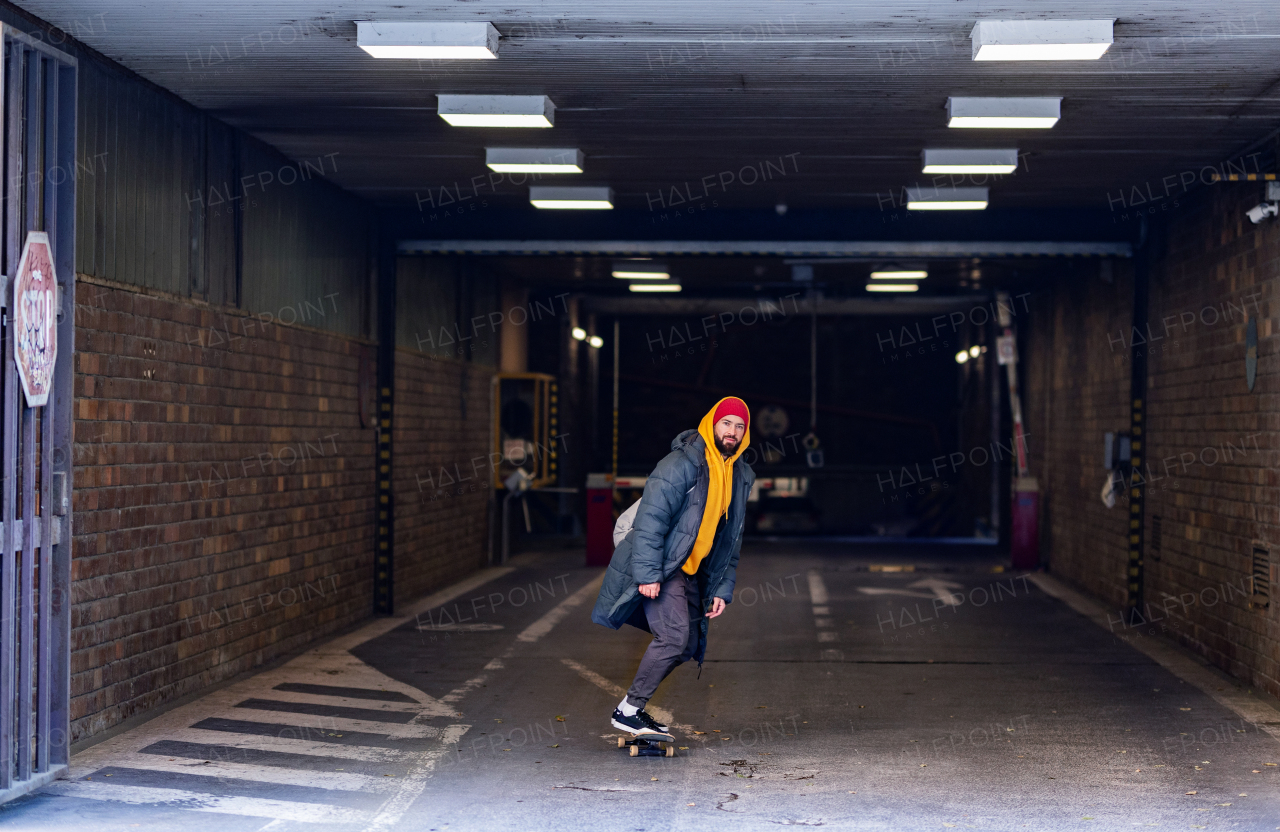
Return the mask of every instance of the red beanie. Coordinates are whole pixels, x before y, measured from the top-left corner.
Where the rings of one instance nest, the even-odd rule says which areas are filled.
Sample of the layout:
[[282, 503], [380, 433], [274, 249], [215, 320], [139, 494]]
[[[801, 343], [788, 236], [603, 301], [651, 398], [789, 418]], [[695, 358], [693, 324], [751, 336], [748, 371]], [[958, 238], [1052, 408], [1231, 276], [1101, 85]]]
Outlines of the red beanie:
[[718, 422], [723, 416], [732, 415], [738, 416], [743, 419], [747, 427], [749, 427], [750, 417], [748, 409], [746, 405], [741, 399], [734, 397], [728, 397], [719, 403], [713, 415], [713, 424]]

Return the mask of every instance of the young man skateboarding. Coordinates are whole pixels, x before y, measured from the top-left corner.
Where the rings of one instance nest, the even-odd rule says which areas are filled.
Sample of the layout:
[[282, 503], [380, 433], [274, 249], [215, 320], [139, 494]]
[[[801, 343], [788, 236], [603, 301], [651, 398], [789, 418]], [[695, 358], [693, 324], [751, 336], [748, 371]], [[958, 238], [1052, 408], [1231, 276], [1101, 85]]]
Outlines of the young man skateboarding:
[[685, 430], [672, 441], [671, 450], [648, 477], [631, 530], [613, 552], [592, 617], [593, 622], [615, 629], [627, 623], [654, 634], [629, 690], [612, 714], [612, 725], [640, 737], [668, 732], [644, 710], [659, 685], [676, 666], [692, 658], [701, 665], [705, 653], [708, 619], [719, 616], [732, 599], [748, 495], [755, 477], [750, 466], [739, 458], [749, 444], [749, 410], [741, 398], [723, 398], [704, 416], [697, 430]]

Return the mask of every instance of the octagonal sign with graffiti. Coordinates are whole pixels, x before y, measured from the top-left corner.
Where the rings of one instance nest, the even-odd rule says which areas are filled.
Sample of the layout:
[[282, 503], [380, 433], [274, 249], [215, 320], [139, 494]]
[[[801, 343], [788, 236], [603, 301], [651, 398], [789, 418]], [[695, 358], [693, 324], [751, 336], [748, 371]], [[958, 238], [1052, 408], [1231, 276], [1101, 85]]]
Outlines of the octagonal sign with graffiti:
[[46, 232], [30, 232], [26, 239], [14, 284], [13, 305], [13, 323], [15, 327], [15, 358], [20, 379], [29, 407], [44, 406], [47, 402], [52, 383], [57, 350], [56, 316], [57, 310], [56, 280], [50, 244]]

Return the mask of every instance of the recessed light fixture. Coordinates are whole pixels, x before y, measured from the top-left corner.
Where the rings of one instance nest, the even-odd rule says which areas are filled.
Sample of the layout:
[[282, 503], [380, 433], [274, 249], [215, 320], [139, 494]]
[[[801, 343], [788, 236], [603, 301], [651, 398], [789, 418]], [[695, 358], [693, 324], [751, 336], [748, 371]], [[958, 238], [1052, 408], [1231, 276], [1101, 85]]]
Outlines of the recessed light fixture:
[[971, 33], [973, 61], [1036, 61], [1097, 60], [1108, 50], [1113, 41], [1113, 19], [1097, 20], [1022, 20], [978, 21]]
[[1007, 174], [1015, 171], [1018, 164], [1018, 149], [926, 149], [922, 151], [923, 173], [930, 174]]
[[375, 58], [408, 59], [497, 59], [499, 33], [489, 22], [357, 21], [357, 45]]
[[571, 334], [574, 339], [581, 341], [587, 339], [587, 333], [582, 327], [572, 327]]
[[553, 127], [555, 105], [546, 95], [464, 95], [442, 94], [438, 96], [438, 114], [452, 126], [467, 127], [547, 128]]
[[584, 156], [581, 150], [569, 148], [486, 148], [486, 166], [495, 172], [514, 173], [581, 173], [583, 169]]
[[908, 199], [907, 210], [982, 210], [988, 206], [988, 189], [984, 187], [918, 187], [907, 189]]
[[678, 292], [682, 291], [682, 287], [678, 284], [666, 283], [652, 283], [636, 284], [632, 283], [629, 287], [630, 292]]
[[918, 291], [920, 285], [912, 283], [899, 284], [885, 283], [870, 283], [865, 286], [866, 291], [873, 292], [909, 293]]
[[948, 128], [1024, 128], [1045, 129], [1054, 126], [1060, 118], [1061, 97], [949, 97], [947, 102]]
[[670, 278], [669, 268], [664, 264], [641, 261], [624, 261], [613, 264], [612, 277], [622, 279], [648, 279], [665, 280]]
[[955, 356], [955, 360], [958, 364], [962, 364], [966, 363], [969, 359], [969, 355], [967, 351], [963, 350], [957, 352]]
[[534, 186], [529, 189], [531, 203], [537, 208], [548, 209], [571, 209], [604, 210], [613, 208], [613, 193], [610, 187], [578, 187]]
[[982, 347], [979, 345], [974, 345], [969, 348], [969, 354], [971, 358], [976, 358], [980, 355], [982, 351]]
[[928, 275], [927, 271], [923, 270], [878, 270], [871, 273], [871, 279], [876, 280], [913, 280], [926, 279]]
[[604, 342], [602, 336], [595, 335], [591, 336], [588, 342], [592, 348], [598, 348], [602, 347]]

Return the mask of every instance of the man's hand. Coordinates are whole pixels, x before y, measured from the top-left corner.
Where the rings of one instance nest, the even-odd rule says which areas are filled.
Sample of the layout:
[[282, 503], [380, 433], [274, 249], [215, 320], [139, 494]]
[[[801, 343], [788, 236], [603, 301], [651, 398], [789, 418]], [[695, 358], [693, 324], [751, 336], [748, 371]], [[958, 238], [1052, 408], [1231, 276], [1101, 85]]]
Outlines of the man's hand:
[[650, 599], [656, 599], [659, 593], [660, 585], [659, 583], [642, 584], [638, 587], [640, 594]]
[[708, 618], [714, 618], [720, 615], [724, 611], [726, 604], [722, 598], [716, 597], [713, 600], [711, 611], [707, 615]]

